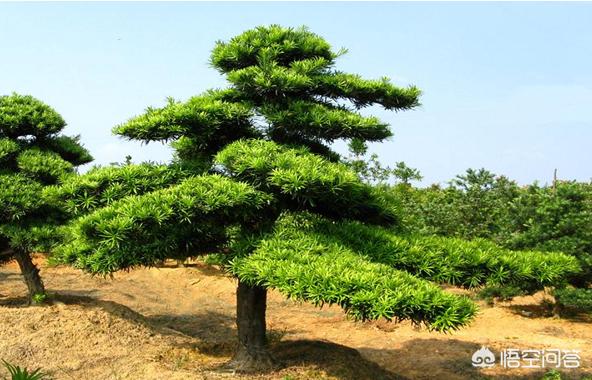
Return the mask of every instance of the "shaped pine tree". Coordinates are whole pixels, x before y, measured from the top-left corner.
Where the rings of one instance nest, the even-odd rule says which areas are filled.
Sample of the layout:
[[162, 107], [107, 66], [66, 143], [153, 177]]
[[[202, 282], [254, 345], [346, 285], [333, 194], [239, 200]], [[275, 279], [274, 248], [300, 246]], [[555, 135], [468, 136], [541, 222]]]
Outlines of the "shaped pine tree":
[[[334, 53], [326, 41], [304, 28], [294, 29], [271, 26], [252, 29], [226, 42], [217, 42], [210, 62], [230, 81], [227, 89], [210, 91], [181, 103], [173, 100], [161, 108], [152, 108], [114, 129], [117, 134], [140, 141], [172, 141], [177, 163], [193, 174], [168, 187], [116, 200], [79, 219], [71, 228], [71, 241], [60, 250], [61, 259], [92, 273], [106, 274], [135, 266], [152, 265], [166, 258], [182, 258], [215, 252], [223, 265], [239, 279], [237, 293], [238, 350], [230, 366], [243, 371], [267, 368], [274, 365], [266, 346], [265, 316], [267, 288], [275, 288], [289, 297], [318, 304], [338, 304], [356, 319], [410, 320], [441, 331], [463, 327], [475, 315], [476, 307], [469, 299], [444, 292], [435, 282], [446, 282], [470, 287], [490, 283], [512, 284], [532, 290], [561, 281], [566, 274], [578, 270], [574, 260], [564, 255], [508, 252], [486, 243], [434, 238], [416, 238], [392, 235], [392, 226], [398, 224], [395, 203], [379, 190], [362, 182], [329, 146], [335, 140], [381, 141], [392, 135], [387, 124], [374, 117], [363, 116], [356, 110], [374, 104], [395, 112], [417, 107], [420, 91], [414, 87], [400, 88], [387, 79], [371, 80], [334, 70], [335, 59], [344, 52]], [[69, 196], [80, 196], [74, 187]]]
[[59, 134], [66, 124], [60, 115], [50, 107], [32, 97], [15, 94], [0, 97], [0, 262], [15, 259], [18, 263], [28, 288], [30, 301], [43, 299], [45, 291], [38, 269], [32, 262], [30, 253], [34, 251], [47, 251], [54, 234], [54, 227], [63, 221], [63, 216], [43, 195], [43, 190], [46, 186], [56, 184], [60, 178], [73, 174], [75, 167], [92, 161], [90, 154], [79, 144], [78, 139]]

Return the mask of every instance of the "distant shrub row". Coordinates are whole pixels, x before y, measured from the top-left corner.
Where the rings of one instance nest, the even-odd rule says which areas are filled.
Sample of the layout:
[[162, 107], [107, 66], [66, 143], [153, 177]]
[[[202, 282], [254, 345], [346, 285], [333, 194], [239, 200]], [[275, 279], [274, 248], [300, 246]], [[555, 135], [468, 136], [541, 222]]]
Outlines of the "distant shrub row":
[[592, 302], [592, 291], [586, 290], [592, 283], [592, 184], [572, 181], [559, 181], [551, 185], [534, 184], [522, 187], [503, 176], [497, 176], [486, 170], [469, 170], [463, 175], [459, 175], [446, 186], [433, 185], [427, 188], [416, 188], [404, 183], [385, 188], [397, 199], [404, 231], [410, 234], [447, 236], [465, 239], [488, 239], [503, 247], [514, 250], [534, 250], [552, 252], [563, 252], [577, 258], [583, 270], [569, 279], [570, 285], [584, 290], [557, 291], [556, 295], [559, 301], [569, 305], [580, 306]]

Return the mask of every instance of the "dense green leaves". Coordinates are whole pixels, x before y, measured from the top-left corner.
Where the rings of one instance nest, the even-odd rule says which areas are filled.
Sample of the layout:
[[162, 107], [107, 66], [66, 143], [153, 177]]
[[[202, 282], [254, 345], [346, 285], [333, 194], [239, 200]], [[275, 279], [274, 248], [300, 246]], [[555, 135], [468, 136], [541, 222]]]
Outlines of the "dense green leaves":
[[411, 109], [420, 105], [419, 98], [421, 91], [414, 86], [404, 88], [396, 86], [387, 78], [376, 80], [366, 80], [357, 75], [328, 70], [328, 62], [322, 59], [310, 59], [291, 63], [289, 66], [283, 66], [273, 61], [260, 62], [258, 66], [251, 66], [238, 70], [229, 72], [227, 77], [234, 87], [256, 103], [263, 104], [267, 101], [289, 101], [300, 98], [309, 100], [328, 99], [349, 101], [358, 108], [366, 107], [374, 104], [378, 104], [389, 110], [402, 110]]
[[486, 238], [510, 249], [564, 252], [577, 258], [583, 271], [571, 277], [570, 282], [577, 286], [585, 287], [592, 282], [592, 188], [591, 184], [563, 181], [558, 181], [555, 186], [540, 186], [536, 184], [521, 188], [514, 182], [481, 169], [482, 170], [468, 170], [464, 175], [458, 176], [445, 188], [434, 186], [422, 190], [405, 186], [396, 186], [391, 191], [402, 207], [402, 225], [408, 232], [430, 235], [454, 236], [467, 239]]
[[576, 256], [585, 271], [571, 280], [573, 284], [582, 287], [592, 284], [592, 184], [562, 181], [557, 183], [555, 187], [534, 185], [522, 190], [511, 205], [510, 213], [511, 217], [510, 232], [502, 244], [514, 249], [530, 248], [547, 251], [560, 251]]
[[230, 270], [243, 281], [277, 289], [291, 298], [309, 301], [317, 305], [337, 304], [346, 310], [348, 314], [357, 319], [368, 319], [411, 320], [416, 323], [425, 323], [429, 328], [442, 331], [458, 328], [468, 323], [476, 313], [476, 307], [470, 300], [444, 292], [438, 286], [381, 263], [373, 262], [351, 247], [315, 233], [315, 228], [309, 224], [309, 216], [285, 215], [272, 234], [258, 243], [252, 255], [234, 258]]
[[3, 167], [9, 162], [16, 157], [16, 153], [20, 150], [20, 144], [13, 140], [6, 138], [0, 138], [0, 163]]
[[166, 258], [182, 258], [210, 252], [222, 247], [228, 240], [228, 227], [237, 224], [250, 224], [264, 216], [272, 200], [269, 196], [262, 193], [245, 184], [214, 175], [189, 178], [177, 185], [143, 195], [124, 198], [81, 218], [71, 227], [73, 239], [58, 251], [58, 260], [73, 263], [78, 267], [92, 273], [105, 274], [140, 265], [152, 265]]
[[324, 140], [330, 142], [339, 139], [350, 139], [355, 138], [370, 141], [379, 141], [391, 136], [388, 126], [375, 117], [365, 117], [341, 107], [334, 107], [307, 101], [293, 101], [286, 105], [275, 104], [262, 106], [259, 111], [272, 123], [270, 130], [270, 135], [301, 135], [311, 138]]
[[319, 305], [327, 303], [340, 305], [351, 315], [359, 319], [410, 319], [415, 322], [424, 322], [431, 328], [442, 330], [460, 327], [468, 322], [475, 312], [475, 307], [467, 300], [444, 293], [438, 287], [417, 278], [469, 287], [501, 285], [516, 287], [524, 291], [535, 291], [551, 285], [560, 285], [566, 276], [579, 270], [576, 260], [562, 253], [515, 252], [503, 249], [485, 241], [468, 241], [439, 237], [399, 236], [383, 228], [368, 226], [358, 222], [335, 222], [306, 213], [284, 215], [278, 222], [274, 232], [255, 244], [251, 255], [240, 255], [231, 262], [231, 270], [243, 281], [275, 288], [293, 298], [310, 301]]
[[60, 242], [61, 237], [55, 223], [53, 223], [51, 219], [41, 218], [38, 213], [34, 218], [30, 218], [26, 221], [19, 223], [6, 224], [0, 226], [0, 235], [4, 235], [10, 242], [10, 248], [17, 249], [26, 252], [35, 252], [46, 253], [50, 252], [53, 246]]
[[258, 27], [233, 38], [228, 42], [218, 41], [212, 53], [211, 60], [212, 65], [221, 71], [226, 72], [256, 65], [263, 60], [272, 60], [286, 66], [295, 61], [313, 58], [323, 58], [330, 62], [337, 56], [331, 52], [331, 46], [322, 38], [303, 27], [296, 29], [282, 27], [278, 25], [273, 25], [269, 27]]
[[21, 174], [2, 174], [0, 177], [0, 206], [0, 224], [14, 222], [16, 222], [37, 209], [44, 203], [40, 195], [42, 188], [41, 184]]
[[288, 148], [269, 141], [257, 140], [247, 140], [230, 144], [216, 156], [215, 162], [221, 165], [234, 178], [248, 182], [261, 189], [274, 193], [291, 209], [307, 209], [335, 218], [347, 218], [360, 219], [378, 223], [392, 223], [396, 220], [394, 215], [375, 193], [375, 189], [360, 181], [356, 174], [343, 164], [330, 162], [323, 157], [313, 154], [302, 148], [298, 149]]
[[233, 103], [220, 100], [217, 92], [211, 92], [203, 95], [194, 97], [183, 103], [170, 99], [168, 104], [162, 108], [148, 108], [145, 114], [138, 116], [115, 128], [114, 132], [132, 139], [147, 141], [162, 140], [174, 140], [182, 137], [190, 137], [197, 150], [203, 153], [213, 153], [226, 144], [243, 137], [253, 137], [257, 135], [250, 122], [252, 111], [242, 103]]
[[0, 137], [6, 137], [13, 138], [31, 135], [37, 137], [42, 137], [57, 133], [63, 129], [66, 124], [60, 115], [49, 106], [31, 96], [14, 94], [7, 96], [0, 96]]
[[46, 188], [43, 193], [54, 204], [71, 216], [79, 216], [101, 207], [109, 205], [115, 201], [130, 195], [139, 195], [164, 188], [177, 183], [191, 175], [191, 173], [178, 166], [156, 165], [147, 163], [138, 165], [128, 165], [121, 167], [113, 167], [94, 168], [84, 175], [70, 177], [59, 185]]
[[93, 158], [89, 152], [80, 143], [80, 136], [73, 137], [61, 135], [56, 137], [44, 139], [39, 142], [41, 147], [46, 150], [49, 150], [57, 153], [61, 158], [75, 166], [83, 165], [93, 161]]
[[386, 78], [366, 80], [357, 75], [333, 71], [334, 60], [345, 51], [335, 53], [324, 39], [304, 28], [293, 29], [272, 25], [249, 30], [227, 42], [218, 41], [212, 53], [211, 63], [226, 76], [231, 85], [228, 89], [206, 92], [185, 102], [171, 101], [163, 108], [148, 108], [146, 112], [115, 128], [114, 132], [132, 139], [147, 141], [159, 140], [164, 141], [173, 140], [177, 160], [193, 161], [200, 166], [207, 164], [209, 158], [226, 145], [243, 138], [266, 138], [282, 144], [300, 145], [335, 161], [339, 157], [326, 146], [338, 139], [361, 139], [371, 141], [381, 141], [392, 135], [388, 125], [375, 117], [365, 117], [352, 109], [378, 104], [389, 110], [409, 109], [419, 105], [420, 92], [416, 87], [403, 88], [395, 86]]
[[239, 90], [256, 100], [295, 97], [312, 99], [319, 97], [349, 100], [358, 107], [364, 107], [376, 103], [387, 109], [409, 109], [419, 105], [418, 99], [420, 92], [416, 87], [402, 88], [395, 86], [386, 78], [375, 80], [366, 80], [355, 74], [349, 74], [331, 70], [335, 59], [346, 51], [332, 52], [329, 44], [320, 37], [310, 32], [306, 28], [294, 29], [273, 25], [269, 27], [260, 27], [246, 32], [228, 42], [218, 42], [212, 54], [211, 64], [227, 75], [229, 81]]
[[[62, 220], [57, 205], [44, 196], [43, 190], [47, 185], [54, 184], [74, 174], [74, 167], [89, 162], [92, 158], [86, 149], [81, 146], [78, 139], [57, 134], [64, 128], [65, 123], [61, 116], [49, 106], [30, 96], [14, 94], [7, 96], [0, 96], [0, 262], [4, 262], [12, 257], [12, 252], [17, 251], [26, 254], [34, 251], [47, 253], [58, 236], [55, 229]], [[37, 272], [24, 273], [29, 280], [38, 279]], [[39, 280], [37, 285], [42, 289]]]
[[556, 301], [560, 308], [565, 309], [562, 311], [573, 312], [571, 311], [584, 312], [592, 314], [592, 289], [576, 288], [568, 288], [555, 289], [554, 294]]
[[33, 178], [43, 183], [48, 184], [56, 183], [58, 179], [72, 172], [74, 167], [71, 163], [61, 158], [59, 154], [49, 151], [45, 151], [35, 148], [34, 148], [23, 151], [17, 158], [17, 164], [20, 171]]
[[547, 253], [531, 251], [510, 251], [485, 240], [468, 241], [460, 239], [431, 236], [415, 236], [397, 235], [383, 228], [364, 225], [358, 222], [347, 222], [335, 223], [324, 220], [316, 220], [309, 230], [323, 240], [338, 242], [365, 256], [371, 261], [383, 263], [433, 281], [469, 287], [475, 287], [483, 285], [511, 285], [526, 290], [539, 290], [545, 286], [560, 285], [565, 278], [571, 274], [578, 272], [579, 266], [574, 258], [561, 253]]
[[364, 107], [373, 104], [378, 104], [388, 110], [400, 110], [411, 109], [420, 105], [419, 100], [421, 92], [417, 87], [413, 86], [405, 88], [398, 87], [392, 84], [388, 78], [382, 78], [378, 80], [365, 80], [358, 75], [336, 72], [331, 75], [327, 75], [320, 78], [320, 82], [316, 91], [320, 95], [332, 98], [343, 98], [349, 100], [358, 107]]

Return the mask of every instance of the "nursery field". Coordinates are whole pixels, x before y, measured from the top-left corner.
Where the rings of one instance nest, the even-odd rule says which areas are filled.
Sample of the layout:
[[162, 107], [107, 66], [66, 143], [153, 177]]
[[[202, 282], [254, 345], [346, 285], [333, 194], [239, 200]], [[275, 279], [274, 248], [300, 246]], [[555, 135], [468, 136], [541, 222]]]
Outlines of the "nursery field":
[[[490, 306], [479, 300], [480, 313], [469, 327], [447, 334], [419, 330], [408, 323], [395, 324], [382, 321], [361, 323], [348, 320], [338, 307], [315, 308], [311, 305], [287, 300], [272, 290], [268, 298], [268, 323], [273, 353], [283, 366], [279, 370], [258, 375], [236, 375], [222, 367], [231, 358], [235, 345], [235, 280], [199, 263], [177, 268], [172, 261], [161, 268], [141, 269], [118, 273], [112, 278], [92, 277], [77, 270], [64, 267], [48, 268], [40, 257], [34, 259], [40, 265], [47, 289], [55, 301], [49, 306], [26, 307], [25, 286], [15, 262], [0, 268], [0, 356], [9, 362], [30, 368], [42, 367], [53, 379], [209, 379], [232, 378], [281, 379], [515, 379], [540, 379], [548, 369], [508, 369], [499, 367], [479, 371], [470, 364], [473, 352], [485, 345], [498, 355], [502, 349], [573, 349], [581, 351], [581, 369], [563, 372], [564, 378], [577, 379], [592, 375], [592, 321], [583, 317], [560, 319], [549, 316], [542, 302], [546, 295], [541, 293]], [[458, 289], [448, 288], [452, 292], [462, 292]]]

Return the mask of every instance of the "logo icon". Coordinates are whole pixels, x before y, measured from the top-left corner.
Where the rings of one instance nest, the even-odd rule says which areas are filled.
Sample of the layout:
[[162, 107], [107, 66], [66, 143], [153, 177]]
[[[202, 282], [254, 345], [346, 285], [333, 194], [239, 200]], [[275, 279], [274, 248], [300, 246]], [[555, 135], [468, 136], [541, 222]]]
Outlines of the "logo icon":
[[495, 357], [494, 353], [484, 346], [482, 346], [479, 350], [475, 351], [472, 356], [472, 364], [474, 367], [485, 368], [493, 367], [495, 364]]

